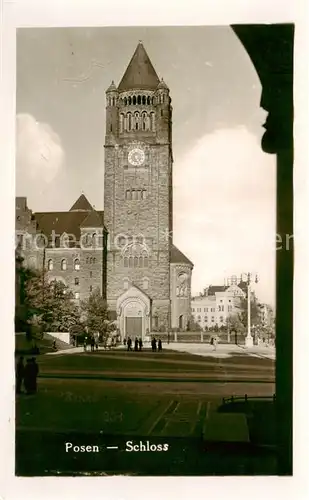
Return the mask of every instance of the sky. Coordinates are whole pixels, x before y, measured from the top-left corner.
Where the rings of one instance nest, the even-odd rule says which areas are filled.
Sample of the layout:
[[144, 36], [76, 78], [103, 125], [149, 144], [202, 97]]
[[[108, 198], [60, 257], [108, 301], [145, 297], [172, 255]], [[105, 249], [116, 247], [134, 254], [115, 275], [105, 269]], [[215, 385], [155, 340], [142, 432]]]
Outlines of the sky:
[[68, 210], [83, 191], [94, 208], [102, 210], [104, 206], [104, 169], [105, 91], [113, 79], [118, 85], [137, 44], [141, 39], [158, 75], [169, 85], [173, 108], [173, 124], [174, 242], [194, 263], [192, 290], [195, 295], [211, 284], [223, 284], [226, 277], [248, 272], [258, 273], [259, 282], [255, 289], [260, 300], [275, 305], [275, 258], [276, 172], [275, 157], [262, 152], [260, 143], [267, 114], [260, 106], [261, 86], [256, 71], [243, 47], [230, 27], [202, 27], [42, 28], [24, 28], [17, 31], [16, 148], [16, 195], [28, 197], [28, 207], [34, 211]]

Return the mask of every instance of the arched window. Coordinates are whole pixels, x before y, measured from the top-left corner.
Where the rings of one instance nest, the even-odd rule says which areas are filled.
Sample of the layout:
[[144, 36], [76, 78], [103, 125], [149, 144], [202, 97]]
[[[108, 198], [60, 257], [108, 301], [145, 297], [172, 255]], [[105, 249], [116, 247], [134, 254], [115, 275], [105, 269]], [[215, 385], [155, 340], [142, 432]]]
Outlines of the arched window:
[[140, 113], [136, 112], [134, 114], [135, 125], [135, 129], [138, 130], [139, 128], [139, 114]]
[[151, 130], [154, 131], [155, 131], [155, 116], [154, 112], [151, 112], [150, 115]]
[[80, 269], [80, 261], [79, 259], [75, 259], [74, 262], [74, 269], [75, 271], [79, 271]]
[[144, 131], [147, 130], [147, 116], [146, 112], [143, 112], [142, 115], [142, 128]]
[[122, 113], [120, 113], [119, 122], [119, 132], [122, 133], [124, 129], [124, 114]]
[[48, 261], [48, 269], [49, 271], [53, 270], [53, 261], [54, 260], [50, 259]]
[[137, 102], [138, 105], [142, 104], [141, 103], [141, 97], [142, 96], [138, 95]]
[[131, 113], [128, 113], [127, 116], [127, 123], [128, 131], [131, 131], [132, 125], [132, 118]]
[[128, 105], [131, 105], [132, 99], [131, 101], [131, 96], [129, 96], [128, 99]]
[[61, 270], [65, 271], [66, 269], [67, 271], [67, 263], [66, 259], [62, 259], [61, 262]]
[[144, 95], [142, 98], [142, 104], [145, 105], [146, 103], [146, 98]]
[[124, 101], [124, 105], [127, 106], [127, 99], [125, 96]]
[[93, 261], [94, 265], [96, 262], [96, 258], [94, 256]]
[[128, 189], [127, 191], [126, 189], [126, 194], [125, 196], [126, 200], [131, 200], [132, 198], [131, 194], [132, 196], [132, 194], [130, 189]]
[[136, 96], [133, 96], [133, 105], [136, 105]]
[[97, 239], [98, 237], [97, 233], [93, 233], [92, 236], [92, 247], [94, 247], [94, 249], [97, 245]]
[[163, 95], [162, 98], [162, 102], [165, 103], [165, 95]]
[[150, 96], [148, 96], [147, 99], [147, 105], [150, 105], [151, 101]]
[[156, 98], [152, 97], [152, 105], [156, 104], [155, 103], [155, 99]]
[[123, 263], [124, 267], [135, 268], [141, 268], [148, 267], [148, 252], [142, 244], [136, 243], [127, 245], [123, 252]]
[[147, 197], [147, 192], [144, 188], [142, 191], [142, 199], [146, 199]]
[[135, 189], [133, 189], [132, 192], [132, 200], [136, 200], [137, 198], [137, 193]]

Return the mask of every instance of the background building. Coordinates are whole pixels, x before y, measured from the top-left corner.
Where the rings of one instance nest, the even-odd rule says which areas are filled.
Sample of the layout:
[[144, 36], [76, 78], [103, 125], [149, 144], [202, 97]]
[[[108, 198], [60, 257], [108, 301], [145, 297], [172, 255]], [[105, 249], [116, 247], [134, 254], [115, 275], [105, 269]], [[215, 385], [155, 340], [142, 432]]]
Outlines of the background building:
[[241, 312], [241, 299], [245, 298], [246, 295], [244, 291], [240, 286], [234, 284], [230, 286], [211, 286], [204, 290], [204, 294], [191, 299], [191, 316], [194, 322], [200, 325], [201, 329], [212, 328], [216, 325], [219, 327], [226, 325], [227, 317]]

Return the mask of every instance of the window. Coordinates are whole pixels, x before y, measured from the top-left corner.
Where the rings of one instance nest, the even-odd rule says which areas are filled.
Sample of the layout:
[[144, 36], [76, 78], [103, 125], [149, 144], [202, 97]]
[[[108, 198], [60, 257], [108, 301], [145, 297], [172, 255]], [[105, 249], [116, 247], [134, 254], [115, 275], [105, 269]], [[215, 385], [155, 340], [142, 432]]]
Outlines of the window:
[[195, 312], [195, 308], [192, 308], [192, 312]]
[[211, 318], [212, 323], [213, 322], [215, 321], [214, 316], [211, 317]]
[[133, 96], [133, 105], [136, 105], [136, 96]]
[[142, 98], [142, 104], [145, 105], [146, 103], [146, 98], [144, 95]]
[[62, 259], [61, 264], [61, 270], [65, 271], [67, 268], [67, 264], [66, 259]]
[[215, 308], [211, 308], [211, 312], [215, 312]]
[[75, 259], [74, 262], [74, 269], [75, 271], [79, 271], [80, 269], [80, 261], [79, 259]]
[[129, 201], [133, 201], [145, 199], [147, 198], [147, 191], [144, 189], [127, 189], [125, 193], [125, 199]]
[[197, 312], [201, 312], [201, 308], [197, 308]]
[[131, 97], [130, 95], [128, 98], [128, 105], [131, 105], [132, 102]]
[[150, 115], [151, 130], [154, 131], [155, 131], [155, 116], [154, 112], [151, 112]]
[[143, 277], [143, 288], [144, 290], [148, 290], [149, 288], [149, 280], [146, 276], [144, 279]]
[[206, 315], [204, 318], [204, 322], [208, 322], [208, 318]]
[[197, 322], [201, 322], [201, 317], [200, 314], [197, 318]]
[[219, 313], [221, 310], [221, 306], [219, 304], [218, 309]]
[[223, 322], [224, 321], [224, 317], [222, 316], [220, 316], [220, 322]]
[[49, 271], [53, 270], [53, 261], [54, 260], [50, 259], [48, 261], [48, 269]]
[[75, 278], [75, 284], [77, 287], [80, 283], [79, 278]]
[[89, 289], [90, 293], [91, 293], [93, 289], [92, 285], [90, 285]]
[[228, 307], [228, 312], [231, 312], [232, 311], [232, 307], [230, 304]]
[[124, 98], [124, 105], [127, 106], [127, 98]]
[[150, 96], [148, 96], [147, 99], [147, 105], [150, 105], [151, 103]]
[[74, 295], [74, 296], [77, 301], [80, 297], [80, 293], [79, 292], [75, 292]]
[[137, 100], [137, 104], [140, 105], [141, 103], [141, 97], [142, 96], [138, 95]]
[[92, 272], [91, 270], [89, 274], [90, 278], [92, 278]]
[[148, 255], [147, 251], [144, 246], [138, 243], [130, 244], [125, 248], [123, 254], [123, 263], [124, 267], [135, 268], [147, 268], [149, 264], [148, 259]]
[[122, 133], [124, 128], [124, 115], [125, 114], [121, 113], [119, 119], [119, 129], [120, 133]]
[[224, 305], [222, 305], [221, 310], [223, 313], [224, 309]]
[[127, 116], [127, 123], [128, 131], [131, 131], [132, 125], [132, 117], [131, 113], [128, 113]]

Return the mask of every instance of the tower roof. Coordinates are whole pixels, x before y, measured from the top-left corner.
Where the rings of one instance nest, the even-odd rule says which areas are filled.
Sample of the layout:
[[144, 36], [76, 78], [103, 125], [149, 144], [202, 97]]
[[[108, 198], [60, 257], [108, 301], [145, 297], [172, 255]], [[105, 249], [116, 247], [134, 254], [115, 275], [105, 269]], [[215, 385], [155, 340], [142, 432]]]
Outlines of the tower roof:
[[116, 85], [115, 84], [113, 79], [110, 85], [106, 91], [106, 93], [108, 92], [117, 91]]
[[73, 205], [70, 210], [70, 212], [75, 211], [92, 211], [93, 209], [93, 207], [92, 207], [87, 199], [83, 193]]
[[160, 82], [155, 70], [143, 45], [140, 41], [123, 76], [118, 88], [120, 92], [133, 89], [150, 90], [155, 90]]

